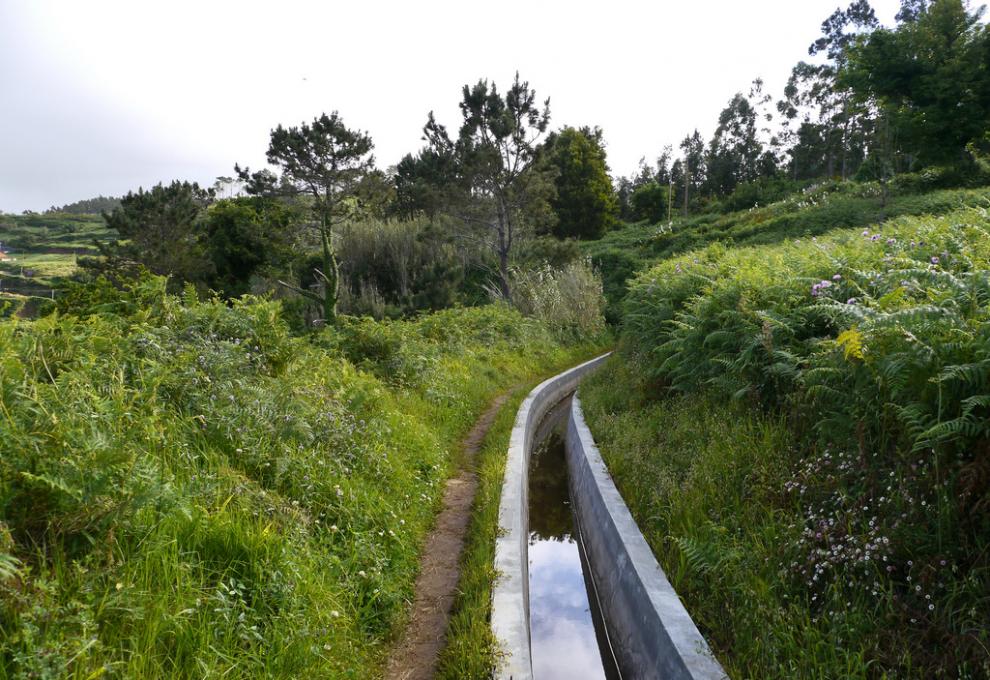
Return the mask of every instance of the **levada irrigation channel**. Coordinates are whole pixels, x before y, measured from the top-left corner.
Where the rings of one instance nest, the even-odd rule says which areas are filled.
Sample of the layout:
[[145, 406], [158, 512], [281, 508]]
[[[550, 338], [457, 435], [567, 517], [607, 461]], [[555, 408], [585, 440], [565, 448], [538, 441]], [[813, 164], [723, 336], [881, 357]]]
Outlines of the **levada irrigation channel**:
[[529, 529], [528, 544], [530, 623], [533, 675], [538, 680], [618, 680], [620, 676], [611, 647], [572, 506], [565, 448], [566, 425], [572, 398], [567, 397], [551, 409], [536, 431], [529, 466]]

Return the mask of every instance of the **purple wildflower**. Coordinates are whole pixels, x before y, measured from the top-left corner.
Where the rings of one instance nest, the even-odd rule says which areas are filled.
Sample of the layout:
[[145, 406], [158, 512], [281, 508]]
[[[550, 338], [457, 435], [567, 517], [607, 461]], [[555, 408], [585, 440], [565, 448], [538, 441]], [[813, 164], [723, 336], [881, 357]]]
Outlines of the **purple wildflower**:
[[938, 256], [932, 256], [931, 258], [931, 262], [934, 266], [935, 265], [939, 264], [940, 260]]

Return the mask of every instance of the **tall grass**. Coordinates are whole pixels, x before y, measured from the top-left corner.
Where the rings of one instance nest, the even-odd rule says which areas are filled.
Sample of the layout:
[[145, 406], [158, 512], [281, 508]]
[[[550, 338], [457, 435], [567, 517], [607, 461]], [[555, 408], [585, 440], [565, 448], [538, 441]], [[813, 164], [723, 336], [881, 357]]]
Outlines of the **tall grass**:
[[166, 295], [158, 280], [144, 282], [139, 303], [101, 304], [86, 317], [55, 315], [32, 322], [0, 322], [0, 677], [363, 677], [375, 675], [388, 642], [404, 619], [424, 534], [430, 525], [457, 443], [494, 393], [586, 350], [564, 348], [542, 325], [502, 306], [448, 311], [411, 321], [382, 324], [355, 320], [310, 339], [291, 337], [277, 303], [249, 299], [230, 305]]
[[[512, 305], [525, 315], [538, 320], [545, 325], [558, 337], [564, 339], [598, 335], [605, 330], [604, 308], [605, 304], [601, 278], [587, 260], [579, 259], [555, 268], [547, 263], [530, 268], [514, 268], [511, 273]], [[489, 292], [494, 299], [499, 299], [502, 293], [493, 286]]]

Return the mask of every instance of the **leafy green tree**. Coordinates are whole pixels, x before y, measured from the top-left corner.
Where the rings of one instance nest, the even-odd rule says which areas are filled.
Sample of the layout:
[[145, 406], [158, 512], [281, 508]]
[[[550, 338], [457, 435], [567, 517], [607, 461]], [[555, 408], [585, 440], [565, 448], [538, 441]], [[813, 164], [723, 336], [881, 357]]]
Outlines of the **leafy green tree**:
[[451, 140], [444, 126], [437, 123], [431, 113], [424, 132], [431, 151], [451, 166], [452, 181], [445, 193], [445, 201], [461, 220], [470, 225], [491, 243], [498, 262], [498, 285], [503, 298], [511, 298], [509, 269], [510, 257], [522, 233], [552, 223], [555, 218], [550, 206], [554, 190], [553, 181], [554, 170], [538, 151], [538, 142], [546, 131], [550, 120], [549, 98], [541, 105], [527, 82], [521, 80], [517, 72], [513, 84], [503, 97], [494, 84], [482, 79], [473, 86], [464, 85], [460, 106], [462, 121], [456, 142]]
[[864, 157], [872, 118], [872, 111], [838, 80], [838, 74], [845, 68], [850, 47], [879, 26], [874, 11], [866, 0], [855, 0], [844, 10], [839, 8], [822, 23], [822, 34], [809, 48], [809, 54], [825, 56], [824, 63], [799, 62], [793, 69], [784, 92], [784, 98], [776, 105], [782, 119], [781, 137], [790, 147], [788, 151], [791, 179], [799, 179], [826, 176], [849, 177]]
[[558, 219], [552, 233], [559, 238], [598, 239], [614, 225], [618, 211], [618, 202], [608, 171], [601, 129], [566, 127], [559, 132], [548, 135], [545, 146], [550, 162], [558, 169], [555, 181], [556, 195], [551, 204]]
[[102, 213], [108, 226], [116, 231], [120, 240], [101, 248], [107, 259], [102, 263], [92, 260], [87, 263], [90, 267], [100, 269], [119, 269], [139, 264], [156, 274], [172, 277], [172, 285], [189, 282], [202, 286], [208, 285], [213, 269], [200, 219], [202, 211], [213, 199], [213, 192], [199, 187], [196, 183], [174, 181], [168, 185], [159, 184], [146, 191], [130, 192], [120, 200], [120, 205], [111, 212]]
[[665, 221], [668, 215], [669, 195], [672, 188], [667, 184], [662, 185], [655, 181], [651, 181], [636, 188], [631, 194], [632, 220], [646, 220], [652, 223]]
[[990, 30], [981, 20], [983, 9], [971, 12], [962, 0], [934, 0], [930, 3], [917, 1], [905, 2], [899, 14], [902, 22], [896, 29], [881, 28], [850, 49], [848, 67], [842, 75], [842, 82], [867, 101], [874, 102], [889, 115], [903, 146], [912, 150], [922, 164], [957, 163], [966, 159], [965, 149], [968, 144], [981, 138], [990, 127]]
[[763, 147], [757, 136], [757, 111], [746, 97], [738, 92], [720, 114], [718, 125], [708, 148], [706, 160], [706, 181], [705, 188], [710, 195], [719, 196], [729, 195], [739, 182], [753, 181], [761, 175], [760, 161], [763, 154]]
[[707, 169], [705, 162], [705, 144], [699, 132], [695, 130], [692, 134], [686, 136], [679, 145], [683, 156], [675, 162], [671, 171], [672, 180], [678, 193], [678, 203], [682, 206], [683, 214], [687, 216], [692, 197], [698, 197], [701, 190], [705, 183]]
[[402, 219], [410, 219], [417, 215], [422, 214], [433, 220], [441, 212], [445, 204], [445, 192], [454, 178], [451, 153], [442, 153], [428, 147], [415, 154], [407, 154], [397, 164], [394, 178], [395, 190], [395, 199], [392, 212]]
[[250, 195], [303, 195], [309, 197], [322, 250], [321, 266], [312, 270], [323, 290], [318, 292], [281, 281], [283, 285], [320, 304], [325, 324], [335, 322], [339, 280], [338, 263], [334, 246], [334, 229], [356, 211], [359, 193], [368, 175], [374, 168], [373, 143], [369, 135], [346, 127], [336, 111], [329, 115], [323, 114], [310, 124], [304, 123], [297, 127], [285, 128], [281, 125], [271, 131], [267, 161], [281, 170], [281, 178], [266, 170], [254, 173], [235, 165], [235, 170]]
[[294, 246], [297, 217], [290, 208], [275, 200], [263, 197], [242, 197], [218, 201], [208, 208], [204, 222], [208, 255], [212, 263], [214, 272], [210, 285], [212, 289], [223, 291], [226, 297], [235, 297], [251, 292], [251, 280], [258, 276], [284, 276], [295, 256]]

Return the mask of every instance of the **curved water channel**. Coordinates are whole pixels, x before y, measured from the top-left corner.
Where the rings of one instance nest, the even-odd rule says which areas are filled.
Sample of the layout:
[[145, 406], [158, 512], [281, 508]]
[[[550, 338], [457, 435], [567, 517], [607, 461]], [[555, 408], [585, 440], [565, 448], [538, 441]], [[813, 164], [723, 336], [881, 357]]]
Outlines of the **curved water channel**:
[[529, 523], [528, 546], [530, 624], [533, 675], [538, 680], [615, 680], [621, 678], [602, 617], [593, 581], [572, 507], [565, 447], [566, 426], [572, 398], [568, 396], [549, 411], [536, 430], [529, 465]]

